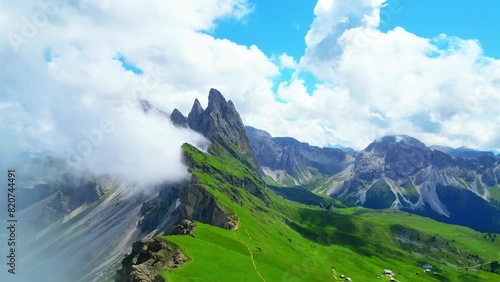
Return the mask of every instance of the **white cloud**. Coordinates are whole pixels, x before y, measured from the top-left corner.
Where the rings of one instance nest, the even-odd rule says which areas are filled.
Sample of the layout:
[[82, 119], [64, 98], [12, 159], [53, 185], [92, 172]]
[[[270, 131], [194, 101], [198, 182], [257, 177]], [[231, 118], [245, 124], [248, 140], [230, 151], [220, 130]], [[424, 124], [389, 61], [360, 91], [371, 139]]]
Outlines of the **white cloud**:
[[[14, 154], [22, 150], [50, 150], [65, 154], [73, 160], [81, 159], [79, 166], [99, 172], [130, 176], [135, 180], [173, 180], [186, 176], [186, 169], [180, 163], [180, 146], [183, 142], [200, 143], [204, 140], [192, 132], [176, 129], [165, 119], [152, 115], [144, 116], [137, 102], [137, 98], [146, 98], [169, 114], [175, 106], [187, 114], [195, 97], [206, 103], [210, 87], [216, 87], [244, 113], [266, 108], [274, 100], [271, 91], [272, 77], [278, 75], [278, 68], [255, 46], [242, 46], [225, 39], [217, 39], [203, 32], [215, 29], [215, 20], [223, 18], [243, 19], [252, 9], [245, 0], [171, 1], [147, 1], [139, 5], [134, 1], [122, 1], [118, 6], [109, 1], [84, 0], [73, 2], [58, 0], [41, 2], [33, 0], [20, 3], [5, 3], [0, 12], [0, 22], [9, 21], [9, 25], [0, 27], [0, 34], [16, 36], [23, 39], [12, 46], [8, 36], [2, 36], [0, 40], [0, 103], [1, 107], [0, 129], [7, 134], [0, 145], [0, 151]], [[125, 70], [115, 58], [119, 54], [145, 72], [141, 76]], [[103, 132], [103, 123], [114, 125], [111, 132]], [[52, 62], [45, 62], [44, 55], [49, 50], [52, 55]], [[40, 3], [52, 3], [41, 7]]]
[[[307, 47], [298, 67], [300, 71], [311, 71], [321, 82], [314, 92], [308, 94], [305, 81], [295, 74], [289, 82], [282, 83], [278, 90], [278, 95], [288, 103], [279, 105], [279, 112], [290, 119], [277, 121], [275, 126], [267, 124], [267, 128], [276, 135], [291, 135], [301, 140], [320, 145], [339, 143], [361, 149], [374, 139], [387, 134], [406, 134], [414, 136], [429, 144], [438, 144], [454, 146], [464, 145], [479, 148], [500, 148], [500, 130], [498, 121], [500, 116], [500, 61], [486, 56], [477, 41], [459, 38], [442, 34], [434, 38], [422, 38], [399, 27], [387, 32], [379, 32], [381, 0], [369, 0], [353, 2], [336, 0], [319, 0], [314, 10], [315, 18], [305, 38]], [[399, 6], [388, 10], [398, 14], [404, 7]]]
[[279, 56], [279, 60], [280, 66], [281, 68], [285, 68], [296, 69], [298, 65], [294, 58], [293, 57], [288, 55], [285, 53], [284, 53]]
[[[178, 146], [185, 140], [197, 141], [198, 137], [177, 130], [155, 118], [140, 119], [135, 97], [142, 95], [168, 113], [176, 106], [186, 115], [196, 97], [206, 106], [208, 88], [215, 87], [234, 102], [245, 123], [267, 130], [275, 136], [292, 136], [315, 145], [340, 144], [361, 149], [374, 139], [386, 134], [406, 134], [414, 136], [429, 144], [496, 148], [500, 147], [499, 113], [500, 61], [484, 56], [478, 42], [444, 35], [433, 38], [423, 38], [399, 28], [384, 33], [379, 31], [381, 0], [346, 1], [319, 0], [314, 10], [315, 18], [305, 38], [307, 49], [298, 63], [286, 53], [280, 54], [276, 64], [256, 46], [242, 46], [228, 40], [215, 38], [205, 32], [214, 30], [217, 19], [230, 18], [242, 20], [252, 9], [245, 0], [171, 1], [149, 1], [139, 6], [133, 1], [122, 1], [120, 5], [114, 5], [109, 1], [85, 0], [60, 4], [45, 10], [34, 0], [5, 4], [0, 14], [0, 22], [10, 23], [0, 26], [0, 33], [23, 35], [35, 16], [47, 10], [47, 23], [36, 28], [31, 37], [20, 44], [18, 53], [14, 51], [7, 36], [0, 38], [0, 59], [3, 67], [0, 71], [0, 129], [10, 134], [3, 137], [0, 149], [49, 149], [57, 151], [73, 150], [85, 137], [81, 131], [98, 129], [102, 120], [111, 119], [116, 125], [114, 133], [107, 136], [86, 159], [89, 166], [98, 163], [109, 165], [113, 157], [128, 152], [145, 152], [129, 155], [139, 163], [147, 162], [147, 156], [167, 156], [154, 165], [159, 175], [170, 160], [178, 158]], [[280, 68], [297, 70], [291, 79], [280, 84], [276, 93], [272, 93], [273, 79], [279, 76]], [[142, 76], [123, 69], [120, 62], [114, 59], [119, 52], [144, 72]], [[309, 83], [299, 75], [306, 71], [314, 74], [319, 80], [313, 93], [308, 93]], [[117, 119], [119, 105], [126, 105], [134, 119]], [[44, 61], [43, 56], [48, 48], [53, 55], [50, 63]], [[146, 148], [162, 147], [166, 151], [159, 153]], [[274, 96], [284, 99], [286, 103], [276, 102]], [[117, 158], [128, 169], [134, 167]], [[126, 141], [118, 147], [107, 146]], [[103, 160], [96, 156], [112, 156]], [[151, 169], [150, 162], [143, 168]]]

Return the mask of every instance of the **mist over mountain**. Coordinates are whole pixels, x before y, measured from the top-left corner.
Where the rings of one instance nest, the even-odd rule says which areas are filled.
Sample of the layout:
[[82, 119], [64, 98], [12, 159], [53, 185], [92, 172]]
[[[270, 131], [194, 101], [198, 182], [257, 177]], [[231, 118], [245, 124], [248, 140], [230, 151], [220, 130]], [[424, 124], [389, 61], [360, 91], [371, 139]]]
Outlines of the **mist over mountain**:
[[[36, 275], [51, 276], [52, 281], [100, 281], [113, 275], [115, 268], [134, 241], [161, 234], [171, 229], [182, 219], [195, 220], [230, 229], [237, 225], [237, 219], [223, 210], [212, 195], [193, 185], [199, 180], [187, 171], [193, 169], [193, 161], [185, 152], [180, 154], [178, 159], [170, 160], [168, 155], [162, 155], [162, 149], [171, 150], [168, 143], [157, 149], [158, 155], [150, 159], [149, 166], [154, 165], [154, 159], [167, 158], [171, 168], [158, 167], [165, 179], [149, 175], [126, 177], [121, 170], [103, 170], [99, 172], [69, 165], [67, 160], [55, 154], [27, 155], [20, 170], [30, 169], [30, 178], [23, 177], [17, 194], [24, 196], [20, 206], [20, 225], [25, 232], [21, 240], [22, 264], [29, 265], [29, 270], [18, 276], [19, 281], [35, 280]], [[199, 149], [189, 144], [191, 150], [204, 150], [216, 155], [226, 152], [254, 170], [247, 179], [233, 180], [254, 195], [265, 199], [265, 195], [258, 186], [264, 185], [257, 173], [253, 152], [240, 117], [231, 101], [227, 102], [218, 90], [210, 89], [207, 110], [203, 110], [197, 99], [187, 121], [193, 127], [187, 128], [169, 127], [171, 118], [145, 99], [139, 103], [146, 119], [163, 119], [164, 127], [158, 129], [166, 132], [157, 134], [169, 133], [173, 130], [188, 132], [192, 130], [206, 137], [195, 139], [203, 141]], [[171, 178], [168, 170], [178, 165], [185, 167], [187, 177]], [[50, 275], [50, 266], [55, 264], [66, 270]], [[184, 151], [180, 145], [175, 151]]]
[[[332, 213], [338, 205], [312, 193], [324, 194], [346, 205], [358, 205], [373, 209], [393, 209], [430, 217], [443, 222], [462, 225], [486, 232], [498, 232], [500, 216], [498, 202], [500, 177], [499, 160], [489, 155], [477, 157], [453, 157], [441, 151], [431, 149], [417, 139], [407, 136], [387, 136], [374, 141], [363, 151], [351, 153], [335, 148], [319, 148], [288, 137], [273, 137], [265, 131], [245, 126], [233, 103], [226, 100], [218, 90], [210, 89], [206, 108], [196, 99], [187, 117], [175, 108], [170, 115], [147, 100], [138, 102], [138, 108], [146, 118], [161, 119], [172, 126], [163, 128], [168, 132], [173, 127], [177, 130], [194, 131], [205, 140], [199, 148], [186, 143], [180, 147], [181, 157], [176, 161], [186, 168], [188, 177], [154, 182], [107, 171], [97, 174], [92, 170], [82, 170], [67, 164], [67, 160], [51, 153], [27, 154], [23, 160], [23, 167], [32, 171], [31, 177], [24, 179], [18, 193], [23, 196], [20, 212], [20, 226], [25, 232], [21, 238], [21, 263], [30, 269], [18, 276], [19, 281], [34, 279], [38, 276], [51, 277], [52, 281], [101, 281], [115, 277], [116, 281], [127, 281], [133, 277], [144, 279], [159, 279], [157, 272], [179, 267], [188, 260], [184, 253], [173, 245], [160, 243], [157, 236], [175, 234], [193, 235], [196, 222], [236, 232], [248, 220], [243, 211], [263, 212], [261, 217], [274, 210], [278, 200], [266, 186], [265, 182], [278, 194], [290, 200], [324, 208], [327, 213]], [[64, 270], [51, 274], [50, 266], [58, 264]], [[241, 211], [235, 214], [227, 205], [236, 205]], [[154, 261], [161, 261], [160, 266], [152, 266]]]

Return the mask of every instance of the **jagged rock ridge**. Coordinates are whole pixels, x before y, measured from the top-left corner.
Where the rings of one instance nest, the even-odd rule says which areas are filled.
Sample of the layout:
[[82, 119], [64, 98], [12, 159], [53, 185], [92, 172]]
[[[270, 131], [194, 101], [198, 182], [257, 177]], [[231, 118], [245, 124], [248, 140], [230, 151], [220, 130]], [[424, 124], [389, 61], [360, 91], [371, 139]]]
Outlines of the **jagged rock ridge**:
[[[314, 147], [291, 138], [274, 138], [267, 132], [250, 127], [246, 127], [250, 141], [256, 153], [257, 162], [263, 174], [286, 186], [300, 186], [341, 199], [347, 203], [378, 209], [390, 208], [407, 211], [430, 217], [444, 222], [463, 225], [482, 231], [500, 231], [500, 160], [490, 154], [477, 153], [478, 157], [470, 157], [476, 153], [467, 152], [467, 157], [453, 157], [439, 150], [433, 150], [415, 138], [406, 135], [386, 136], [374, 141], [365, 149], [354, 155]], [[315, 185], [311, 188], [306, 185], [311, 182]]]
[[184, 116], [178, 109], [174, 109], [170, 116], [170, 118], [174, 124], [175, 125], [181, 127], [188, 127], [187, 117]]
[[250, 143], [256, 154], [256, 160], [263, 174], [271, 178], [280, 184], [289, 185], [302, 185], [312, 182], [320, 175], [328, 177], [340, 172], [347, 168], [354, 160], [353, 156], [339, 149], [333, 148], [321, 148], [300, 142], [295, 139], [287, 137], [273, 137], [265, 131], [248, 126], [247, 125], [246, 130], [250, 139]]
[[[220, 150], [224, 150], [248, 167], [248, 172], [252, 179], [237, 179], [229, 175], [224, 179], [220, 179], [242, 188], [264, 200], [265, 196], [261, 189], [264, 185], [258, 174], [254, 160], [254, 153], [252, 149], [243, 124], [239, 115], [231, 101], [227, 102], [220, 92], [214, 88], [209, 91], [208, 107], [204, 109], [196, 98], [187, 119], [179, 110], [175, 109], [170, 116], [171, 121], [178, 126], [186, 126], [202, 134], [212, 142], [208, 149], [211, 154], [216, 155], [221, 154]], [[181, 183], [171, 184], [160, 190], [158, 198], [144, 204], [142, 212], [144, 216], [141, 226], [143, 231], [152, 231], [157, 225], [166, 226], [163, 222], [165, 217], [171, 218], [171, 213], [163, 208], [164, 203], [170, 203], [174, 199], [178, 199], [179, 205], [177, 215], [178, 221], [183, 219], [194, 220], [228, 229], [236, 228], [239, 220], [233, 215], [228, 214], [218, 203], [213, 195], [198, 185], [199, 180], [193, 175], [190, 180]], [[191, 170], [195, 168], [193, 156], [184, 151], [182, 160]], [[203, 167], [195, 167], [203, 172], [213, 171], [212, 175], [219, 175], [224, 172], [219, 171], [207, 164], [203, 164]]]
[[[195, 100], [191, 110], [187, 118], [187, 123], [188, 127], [202, 134], [213, 142], [217, 142], [223, 145], [226, 149], [231, 150], [234, 145], [243, 155], [247, 157], [251, 166], [255, 161], [255, 157], [243, 124], [241, 118], [232, 101], [227, 101], [218, 90], [212, 88], [209, 92], [208, 105], [204, 110], [197, 98]], [[185, 117], [175, 108], [171, 116], [172, 121], [176, 124], [182, 124], [183, 120], [180, 116]], [[243, 159], [240, 161], [247, 161]]]

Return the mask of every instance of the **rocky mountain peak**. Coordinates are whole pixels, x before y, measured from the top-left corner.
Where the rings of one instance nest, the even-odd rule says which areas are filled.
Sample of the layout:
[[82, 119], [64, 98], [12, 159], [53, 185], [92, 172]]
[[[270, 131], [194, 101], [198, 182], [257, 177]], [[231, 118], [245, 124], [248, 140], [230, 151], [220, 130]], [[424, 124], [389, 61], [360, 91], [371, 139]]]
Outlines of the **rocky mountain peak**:
[[145, 114], [156, 113], [154, 114], [159, 114], [165, 117], [168, 117], [168, 114], [162, 110], [158, 108], [152, 104], [148, 100], [142, 99], [137, 101]]
[[[494, 193], [498, 193], [498, 186], [500, 182], [500, 163], [497, 158], [490, 155], [483, 155], [476, 151], [466, 151], [475, 153], [478, 157], [464, 156], [453, 156], [443, 151], [450, 149], [455, 152], [466, 149], [460, 148], [434, 147], [433, 150], [414, 138], [407, 136], [387, 136], [374, 141], [357, 155], [351, 177], [343, 182], [341, 188], [336, 190], [334, 194], [371, 208], [390, 208], [407, 210], [447, 222], [467, 226], [479, 230], [500, 230], [497, 200]], [[490, 218], [497, 218], [495, 223]]]
[[386, 151], [390, 148], [398, 147], [401, 148], [405, 148], [409, 149], [412, 148], [417, 149], [426, 150], [430, 151], [425, 144], [417, 139], [410, 136], [404, 135], [393, 135], [389, 136], [385, 136], [372, 142], [364, 151], [373, 151], [371, 150], [380, 151]]
[[245, 128], [249, 137], [251, 136], [255, 136], [256, 138], [265, 139], [272, 139], [273, 137], [266, 131], [249, 126], [246, 126]]
[[185, 117], [176, 107], [171, 114], [170, 117], [171, 121], [175, 124], [174, 125], [181, 127], [187, 127], [187, 117]]
[[194, 102], [190, 113], [194, 113], [199, 114], [203, 113], [204, 110], [202, 106], [201, 105], [201, 104], [197, 98], [196, 97]]
[[145, 113], [149, 112], [153, 107], [149, 101], [145, 100], [139, 100], [139, 104], [140, 104], [143, 111]]
[[[241, 118], [234, 105], [231, 101], [227, 101], [221, 93], [213, 88], [209, 90], [208, 105], [204, 110], [197, 98], [195, 100], [187, 119], [187, 125], [192, 129], [202, 134], [213, 142], [217, 142], [221, 144], [227, 149], [234, 147], [238, 148], [245, 156], [249, 157], [251, 161], [255, 163], [254, 153], [252, 149]], [[171, 116], [173, 122], [175, 118], [181, 121], [182, 114], [173, 112]]]
[[196, 129], [198, 129], [203, 127], [202, 122], [203, 124], [204, 116], [204, 110], [200, 103], [198, 99], [195, 99], [195, 100], [191, 109], [190, 113], [188, 114], [187, 121], [189, 127], [196, 131], [200, 131]]
[[208, 102], [208, 106], [207, 109], [209, 109], [218, 106], [223, 106], [227, 104], [227, 103], [224, 97], [223, 96], [217, 89], [211, 88], [209, 92]]
[[383, 174], [391, 178], [398, 178], [405, 177], [412, 174], [421, 169], [430, 165], [432, 160], [432, 151], [423, 143], [412, 137], [404, 135], [398, 135], [394, 136], [386, 136], [372, 142], [369, 146], [358, 155], [355, 164], [355, 170], [361, 178], [365, 181], [381, 177]]

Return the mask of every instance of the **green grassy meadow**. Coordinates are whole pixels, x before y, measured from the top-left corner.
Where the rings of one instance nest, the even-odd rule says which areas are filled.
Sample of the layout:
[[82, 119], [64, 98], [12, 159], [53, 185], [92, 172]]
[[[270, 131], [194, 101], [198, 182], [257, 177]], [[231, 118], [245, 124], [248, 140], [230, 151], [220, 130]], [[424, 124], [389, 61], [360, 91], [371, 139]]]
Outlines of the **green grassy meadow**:
[[[488, 272], [485, 264], [482, 271], [479, 265], [500, 259], [500, 241], [485, 240], [485, 235], [468, 228], [441, 223], [430, 219], [397, 211], [373, 210], [358, 207], [336, 208], [329, 213], [319, 206], [310, 206], [286, 200], [265, 188], [266, 202], [243, 189], [224, 181], [228, 174], [238, 178], [254, 178], [247, 168], [223, 152], [217, 157], [202, 153], [191, 147], [184, 148], [196, 162], [192, 173], [200, 179], [202, 186], [215, 196], [224, 209], [233, 213], [239, 218], [239, 228], [231, 231], [197, 222], [194, 232], [195, 237], [178, 235], [161, 237], [167, 241], [176, 244], [190, 260], [179, 268], [163, 271], [160, 275], [167, 281], [342, 281], [340, 275], [351, 277], [353, 281], [390, 281], [388, 276], [377, 279], [386, 268], [394, 271], [396, 281], [500, 281], [500, 275]], [[421, 266], [425, 263], [435, 266], [430, 274], [425, 274]], [[234, 202], [234, 195], [239, 195], [239, 202]]]

